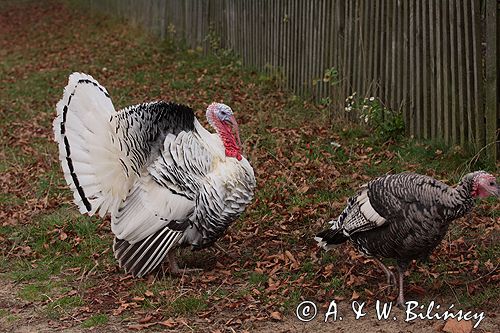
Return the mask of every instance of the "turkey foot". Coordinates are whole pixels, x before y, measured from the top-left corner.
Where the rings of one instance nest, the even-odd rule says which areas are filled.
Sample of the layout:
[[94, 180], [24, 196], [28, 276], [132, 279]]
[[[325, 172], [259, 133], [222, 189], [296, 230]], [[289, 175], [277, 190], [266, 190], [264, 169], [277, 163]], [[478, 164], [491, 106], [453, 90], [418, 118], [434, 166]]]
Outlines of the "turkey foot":
[[182, 275], [196, 273], [203, 271], [202, 269], [196, 268], [181, 268], [179, 267], [177, 262], [173, 253], [169, 253], [168, 256], [169, 268], [171, 273], [175, 275]]

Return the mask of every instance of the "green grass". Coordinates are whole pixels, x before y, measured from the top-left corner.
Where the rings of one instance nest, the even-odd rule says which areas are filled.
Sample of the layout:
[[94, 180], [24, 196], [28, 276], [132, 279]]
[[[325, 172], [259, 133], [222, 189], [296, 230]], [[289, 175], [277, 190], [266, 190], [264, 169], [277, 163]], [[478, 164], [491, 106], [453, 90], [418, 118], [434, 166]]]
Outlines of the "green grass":
[[208, 304], [206, 298], [198, 296], [182, 296], [173, 301], [170, 305], [170, 308], [173, 314], [180, 315], [192, 315], [207, 308]]
[[73, 309], [84, 305], [84, 302], [82, 298], [78, 296], [66, 296], [49, 303], [46, 307], [43, 308], [42, 312], [44, 312], [47, 317], [53, 319], [57, 319], [66, 315]]
[[19, 320], [19, 318], [17, 315], [11, 314], [8, 310], [4, 309], [0, 309], [0, 319], [5, 322], [10, 323], [11, 323], [15, 322]]
[[485, 303], [486, 304], [490, 303], [494, 300], [498, 300], [500, 296], [500, 289], [496, 286], [490, 285], [481, 290], [473, 295], [469, 295], [468, 293], [457, 293], [458, 300], [463, 307], [472, 309], [476, 309], [483, 308]]
[[301, 295], [301, 291], [296, 289], [289, 294], [287, 298], [282, 305], [284, 310], [288, 313], [293, 313], [300, 302]]
[[[95, 264], [93, 256], [103, 252], [110, 247], [111, 240], [107, 237], [102, 238], [96, 235], [98, 226], [93, 218], [78, 215], [71, 209], [64, 206], [48, 214], [39, 216], [32, 225], [19, 229], [11, 228], [4, 231], [0, 229], [1, 233], [8, 235], [10, 241], [29, 248], [29, 250], [36, 254], [35, 258], [23, 258], [9, 263], [10, 269], [9, 275], [15, 282], [35, 280], [46, 281], [50, 276], [60, 274], [63, 269], [78, 267], [84, 269], [91, 269]], [[103, 265], [109, 257], [105, 256], [100, 259]]]
[[251, 285], [260, 286], [268, 282], [269, 277], [265, 274], [263, 274], [255, 272], [251, 272], [249, 276], [248, 277], [248, 281]]
[[104, 314], [97, 314], [87, 319], [82, 322], [81, 326], [85, 328], [91, 328], [97, 326], [104, 325], [108, 323], [109, 319], [108, 315]]
[[24, 300], [29, 301], [44, 301], [50, 298], [49, 293], [50, 295], [53, 288], [53, 285], [49, 282], [37, 282], [37, 283], [26, 285], [18, 292], [18, 296]]

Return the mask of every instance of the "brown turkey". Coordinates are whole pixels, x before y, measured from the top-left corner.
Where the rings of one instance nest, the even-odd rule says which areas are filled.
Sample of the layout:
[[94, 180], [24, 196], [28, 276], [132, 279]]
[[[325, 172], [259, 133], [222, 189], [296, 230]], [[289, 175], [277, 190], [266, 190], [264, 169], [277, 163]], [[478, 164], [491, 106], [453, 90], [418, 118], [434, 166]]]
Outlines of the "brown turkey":
[[441, 241], [446, 233], [450, 222], [470, 212], [474, 205], [474, 199], [500, 195], [500, 189], [494, 176], [484, 171], [477, 171], [465, 175], [458, 186], [454, 188], [430, 177], [413, 173], [404, 173], [382, 176], [362, 186], [357, 194], [349, 199], [346, 207], [337, 219], [330, 221], [330, 228], [317, 234], [315, 240], [327, 251], [335, 245], [351, 240], [358, 250], [367, 256], [373, 257], [383, 270], [389, 284], [395, 280], [394, 274], [377, 258], [396, 258], [399, 276], [399, 292], [397, 305], [404, 306], [403, 277], [408, 264], [414, 259], [426, 259]]

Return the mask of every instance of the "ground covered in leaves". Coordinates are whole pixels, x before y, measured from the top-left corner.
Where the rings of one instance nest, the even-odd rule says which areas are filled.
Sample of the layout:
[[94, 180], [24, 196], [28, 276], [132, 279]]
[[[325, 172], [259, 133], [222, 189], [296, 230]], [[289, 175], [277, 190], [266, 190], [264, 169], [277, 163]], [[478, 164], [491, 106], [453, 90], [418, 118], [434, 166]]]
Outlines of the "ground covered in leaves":
[[[500, 166], [481, 165], [482, 158], [472, 158], [460, 149], [432, 143], [415, 143], [407, 139], [385, 142], [357, 125], [335, 120], [325, 109], [283, 91], [275, 78], [244, 68], [238, 59], [224, 54], [207, 56], [198, 50], [186, 50], [173, 43], [159, 41], [120, 21], [95, 15], [56, 1], [2, 1], [0, 5], [0, 171], [0, 331], [37, 332], [60, 330], [75, 332], [90, 330], [108, 332], [129, 330], [222, 332], [247, 331], [270, 332], [312, 332], [327, 328], [343, 331], [414, 332], [441, 331], [458, 332], [439, 320], [405, 322], [403, 311], [395, 310], [399, 320], [379, 321], [373, 318], [376, 299], [386, 303], [395, 299], [396, 291], [387, 287], [383, 274], [371, 260], [361, 257], [349, 244], [327, 253], [317, 250], [313, 237], [332, 218], [340, 212], [347, 198], [358, 186], [377, 175], [408, 170], [426, 173], [453, 185], [466, 171], [484, 168], [497, 173]], [[191, 105], [204, 122], [203, 111], [211, 101], [228, 103], [236, 113], [246, 153], [255, 170], [258, 188], [254, 202], [219, 243], [220, 249], [181, 253], [182, 264], [203, 269], [200, 274], [177, 277], [162, 272], [144, 279], [133, 279], [119, 270], [110, 252], [112, 239], [108, 221], [80, 215], [71, 201], [71, 195], [64, 183], [58, 162], [56, 145], [52, 140], [52, 120], [68, 76], [73, 71], [89, 72], [107, 88], [117, 108], [145, 101], [163, 99]], [[407, 297], [426, 305], [433, 299], [446, 310], [453, 303], [455, 308], [486, 313], [477, 331], [499, 331], [499, 214], [499, 201], [489, 200], [480, 203], [474, 213], [452, 225], [446, 238], [426, 263], [412, 264], [406, 277]], [[316, 302], [320, 316], [308, 323], [300, 323], [295, 316], [295, 309], [304, 299]], [[331, 300], [337, 301], [345, 321], [323, 323], [324, 315]], [[350, 307], [353, 301], [366, 302], [367, 316], [356, 321]]]

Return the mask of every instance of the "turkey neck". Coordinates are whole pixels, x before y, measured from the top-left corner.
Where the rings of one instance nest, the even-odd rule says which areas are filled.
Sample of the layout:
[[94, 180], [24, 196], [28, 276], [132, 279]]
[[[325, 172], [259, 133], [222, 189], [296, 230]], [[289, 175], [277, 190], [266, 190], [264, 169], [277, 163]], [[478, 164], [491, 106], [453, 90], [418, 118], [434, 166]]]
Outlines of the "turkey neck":
[[230, 157], [234, 157], [241, 161], [241, 153], [240, 148], [237, 143], [235, 137], [232, 132], [232, 130], [230, 126], [226, 124], [221, 122], [220, 125], [215, 127], [218, 134], [221, 139], [223, 144], [225, 148], [225, 152], [226, 156]]
[[472, 195], [473, 187], [472, 185], [473, 181], [467, 174], [462, 180], [459, 185], [456, 186], [455, 190], [455, 194], [456, 194], [451, 206], [451, 213], [449, 217], [452, 219], [458, 218], [462, 216], [471, 211], [474, 205], [474, 201]]

